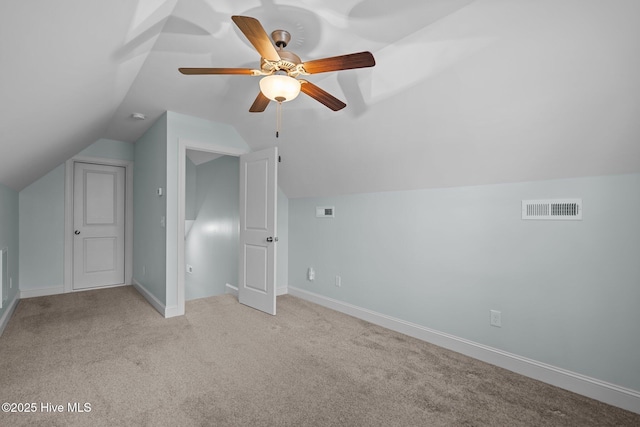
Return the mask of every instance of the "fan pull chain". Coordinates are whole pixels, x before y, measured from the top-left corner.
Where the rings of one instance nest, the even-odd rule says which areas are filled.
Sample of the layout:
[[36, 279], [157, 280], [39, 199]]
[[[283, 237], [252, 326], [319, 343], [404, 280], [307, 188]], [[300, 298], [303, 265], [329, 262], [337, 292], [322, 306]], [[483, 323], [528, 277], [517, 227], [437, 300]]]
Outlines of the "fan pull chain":
[[280, 137], [279, 136], [279, 131], [281, 126], [281, 122], [282, 118], [281, 119], [282, 113], [282, 103], [278, 102], [277, 106], [276, 115], [276, 138]]
[[277, 97], [276, 99], [277, 103], [276, 112], [276, 138], [280, 137], [279, 136], [279, 131], [281, 127], [282, 119], [282, 102], [285, 98]]

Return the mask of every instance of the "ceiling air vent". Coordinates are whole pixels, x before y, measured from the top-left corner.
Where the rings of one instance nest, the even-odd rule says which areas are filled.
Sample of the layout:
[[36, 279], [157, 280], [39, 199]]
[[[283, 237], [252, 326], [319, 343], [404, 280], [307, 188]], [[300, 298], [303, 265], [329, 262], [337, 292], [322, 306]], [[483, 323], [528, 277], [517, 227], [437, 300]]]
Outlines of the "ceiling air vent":
[[546, 200], [522, 200], [522, 219], [531, 220], [582, 220], [582, 199], [550, 199]]

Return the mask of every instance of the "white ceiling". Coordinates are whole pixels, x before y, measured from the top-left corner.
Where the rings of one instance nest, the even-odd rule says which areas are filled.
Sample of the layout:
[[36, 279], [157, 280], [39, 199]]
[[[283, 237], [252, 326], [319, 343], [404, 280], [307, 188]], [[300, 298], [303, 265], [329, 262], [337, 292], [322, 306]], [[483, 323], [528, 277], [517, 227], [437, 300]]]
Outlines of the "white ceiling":
[[[640, 1], [634, 0], [307, 0], [1, 0], [0, 5], [0, 182], [18, 191], [101, 137], [134, 143], [166, 109], [233, 125], [253, 149], [278, 145], [281, 154], [280, 183], [288, 197], [319, 196], [361, 192], [472, 185], [592, 175], [640, 172], [640, 24]], [[229, 19], [233, 14], [257, 17], [268, 32], [283, 27], [294, 36], [289, 48], [305, 60], [370, 50], [378, 61], [374, 68], [312, 75], [308, 79], [347, 103], [347, 108], [336, 113], [304, 95], [283, 106], [283, 125], [279, 139], [275, 138], [275, 108], [271, 104], [263, 114], [247, 112], [257, 94], [259, 78], [247, 76], [183, 76], [177, 67], [258, 67], [259, 56]], [[147, 115], [145, 122], [130, 118], [133, 111]]]

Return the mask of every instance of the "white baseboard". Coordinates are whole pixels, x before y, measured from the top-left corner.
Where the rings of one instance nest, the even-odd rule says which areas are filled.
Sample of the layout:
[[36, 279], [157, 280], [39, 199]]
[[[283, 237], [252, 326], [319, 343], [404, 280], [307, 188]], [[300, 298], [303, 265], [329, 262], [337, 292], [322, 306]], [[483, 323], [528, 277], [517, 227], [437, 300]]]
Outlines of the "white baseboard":
[[[57, 295], [65, 293], [65, 289], [64, 285], [59, 285], [61, 286], [34, 289], [20, 290], [20, 298], [22, 299], [53, 295]], [[118, 284], [94, 287], [83, 289], [72, 289], [71, 293], [72, 292], [82, 292], [103, 289], [107, 289], [116, 287], [129, 286], [128, 284], [124, 283]]]
[[20, 299], [18, 295], [16, 294], [12, 301], [7, 305], [7, 308], [4, 313], [0, 319], [0, 335], [1, 337], [12, 316], [15, 310]]
[[152, 294], [141, 284], [137, 280], [133, 279], [133, 285], [136, 290], [165, 318], [171, 316], [167, 316], [167, 307], [161, 302]]
[[231, 294], [238, 298], [238, 289], [237, 287], [227, 283], [225, 286], [225, 293], [227, 294]]
[[20, 299], [24, 299], [29, 298], [62, 294], [64, 293], [64, 285], [59, 285], [61, 286], [34, 289], [20, 290]]
[[494, 348], [399, 319], [301, 289], [289, 285], [288, 294], [315, 303], [403, 334], [410, 336], [506, 369], [537, 380], [640, 414], [640, 392], [583, 375]]
[[[225, 287], [225, 293], [228, 294], [232, 294], [238, 297], [238, 289], [237, 287], [227, 283]], [[276, 289], [276, 296], [286, 295], [288, 292], [288, 288], [286, 287], [279, 287], [277, 288]]]
[[164, 317], [167, 318], [181, 316], [185, 314], [185, 310], [180, 308], [176, 305], [172, 306], [169, 306], [165, 308], [165, 310]]

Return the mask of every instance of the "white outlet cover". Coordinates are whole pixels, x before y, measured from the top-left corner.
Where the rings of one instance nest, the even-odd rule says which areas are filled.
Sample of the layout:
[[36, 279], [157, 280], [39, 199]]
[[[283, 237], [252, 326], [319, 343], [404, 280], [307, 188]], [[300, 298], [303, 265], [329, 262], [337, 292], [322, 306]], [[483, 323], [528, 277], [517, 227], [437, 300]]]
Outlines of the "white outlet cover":
[[501, 327], [501, 312], [496, 310], [490, 310], [490, 325], [493, 326], [497, 327]]

